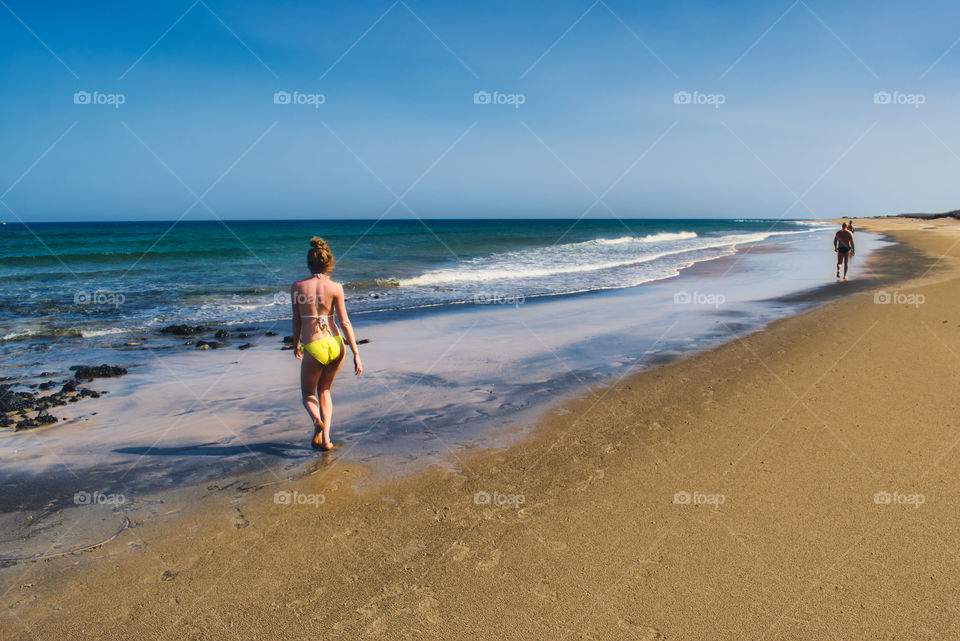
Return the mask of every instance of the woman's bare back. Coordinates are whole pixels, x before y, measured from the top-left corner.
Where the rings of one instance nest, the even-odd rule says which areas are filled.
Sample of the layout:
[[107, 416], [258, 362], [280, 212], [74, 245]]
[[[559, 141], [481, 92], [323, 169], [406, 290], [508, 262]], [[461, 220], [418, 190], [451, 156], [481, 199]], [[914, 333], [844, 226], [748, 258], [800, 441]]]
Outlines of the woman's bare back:
[[302, 319], [300, 341], [306, 344], [326, 335], [339, 335], [339, 331], [334, 321], [337, 295], [342, 295], [342, 288], [340, 284], [323, 275], [315, 275], [294, 283], [291, 292]]

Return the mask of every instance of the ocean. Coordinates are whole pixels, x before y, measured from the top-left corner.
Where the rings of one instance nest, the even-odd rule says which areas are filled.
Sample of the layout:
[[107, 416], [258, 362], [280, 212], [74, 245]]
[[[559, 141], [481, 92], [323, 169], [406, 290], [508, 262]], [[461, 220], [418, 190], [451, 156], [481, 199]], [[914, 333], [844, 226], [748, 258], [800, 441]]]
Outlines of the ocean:
[[0, 352], [9, 356], [28, 342], [56, 341], [77, 346], [95, 339], [117, 340], [177, 323], [229, 325], [282, 322], [290, 318], [288, 291], [290, 282], [309, 275], [304, 261], [311, 235], [326, 238], [337, 259], [334, 277], [345, 284], [350, 312], [363, 313], [469, 303], [513, 301], [635, 286], [675, 276], [685, 267], [731, 254], [736, 248], [768, 239], [811, 234], [826, 227], [816, 222], [737, 220], [541, 220], [317, 221], [146, 222], [5, 224], [0, 232]]

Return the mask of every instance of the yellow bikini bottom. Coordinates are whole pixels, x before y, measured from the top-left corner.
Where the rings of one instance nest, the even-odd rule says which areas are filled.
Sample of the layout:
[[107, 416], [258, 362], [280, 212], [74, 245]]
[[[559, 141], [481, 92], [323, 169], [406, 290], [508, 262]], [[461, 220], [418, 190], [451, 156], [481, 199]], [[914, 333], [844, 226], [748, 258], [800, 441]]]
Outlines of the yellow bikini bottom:
[[340, 355], [342, 351], [342, 338], [338, 335], [329, 335], [308, 343], [304, 344], [304, 350], [322, 365], [326, 365], [336, 360]]

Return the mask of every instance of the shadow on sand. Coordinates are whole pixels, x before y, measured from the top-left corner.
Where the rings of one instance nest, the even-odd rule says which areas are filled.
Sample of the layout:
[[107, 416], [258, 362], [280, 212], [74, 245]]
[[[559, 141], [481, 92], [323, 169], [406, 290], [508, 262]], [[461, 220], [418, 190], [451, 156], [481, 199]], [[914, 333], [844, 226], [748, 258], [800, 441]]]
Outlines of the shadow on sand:
[[314, 451], [307, 445], [296, 445], [289, 443], [273, 442], [250, 443], [235, 445], [224, 445], [213, 442], [195, 445], [175, 447], [126, 447], [113, 450], [114, 452], [144, 456], [211, 456], [220, 457], [241, 456], [249, 454], [259, 454], [282, 458], [299, 458]]

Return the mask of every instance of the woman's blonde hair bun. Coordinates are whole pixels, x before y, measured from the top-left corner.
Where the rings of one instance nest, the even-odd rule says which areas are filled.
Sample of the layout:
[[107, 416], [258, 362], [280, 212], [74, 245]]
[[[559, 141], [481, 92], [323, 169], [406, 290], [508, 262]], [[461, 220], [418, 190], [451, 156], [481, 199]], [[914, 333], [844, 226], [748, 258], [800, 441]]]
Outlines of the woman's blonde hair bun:
[[312, 273], [325, 273], [331, 270], [334, 265], [334, 258], [325, 240], [317, 236], [310, 238], [310, 244], [312, 248], [308, 251], [307, 258], [308, 266]]

